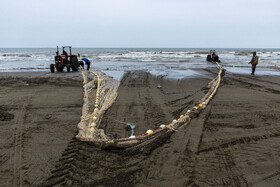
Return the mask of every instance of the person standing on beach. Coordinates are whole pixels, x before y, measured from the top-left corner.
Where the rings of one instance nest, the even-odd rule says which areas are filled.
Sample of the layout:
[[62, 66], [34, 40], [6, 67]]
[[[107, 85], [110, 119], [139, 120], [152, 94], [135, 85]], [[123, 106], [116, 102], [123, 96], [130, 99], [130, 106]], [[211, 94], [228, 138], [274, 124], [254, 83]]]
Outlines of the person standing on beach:
[[257, 57], [256, 52], [253, 52], [253, 56], [250, 62], [248, 63], [251, 64], [252, 64], [252, 71], [251, 75], [254, 75], [255, 74], [255, 70], [258, 63], [258, 55]]

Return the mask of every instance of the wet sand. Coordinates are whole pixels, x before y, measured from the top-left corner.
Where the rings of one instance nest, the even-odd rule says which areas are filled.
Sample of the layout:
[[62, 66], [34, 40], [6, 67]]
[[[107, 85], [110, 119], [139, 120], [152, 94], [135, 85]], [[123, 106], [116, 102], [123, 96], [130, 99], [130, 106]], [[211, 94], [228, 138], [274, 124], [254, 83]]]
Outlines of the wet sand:
[[[2, 77], [10, 77], [15, 74], [1, 76], [0, 82], [1, 125], [0, 183], [7, 186], [16, 185], [30, 186], [40, 184], [44, 186], [60, 185], [77, 186], [280, 186], [280, 150], [279, 146], [280, 140], [280, 77], [274, 76], [257, 76], [226, 74], [219, 89], [217, 94], [204, 111], [188, 125], [180, 129], [156, 144], [142, 151], [127, 155], [125, 150], [118, 150], [113, 152], [109, 150], [101, 150], [90, 143], [77, 141], [74, 137], [76, 133], [76, 126], [80, 119], [82, 102], [82, 85], [78, 74], [67, 75], [57, 74], [53, 78], [49, 78], [49, 74], [42, 75], [32, 74], [35, 78], [21, 78], [7, 79]], [[205, 70], [206, 76], [202, 78], [190, 78], [182, 80], [173, 80], [162, 77], [155, 77], [145, 72], [130, 72], [124, 76], [119, 88], [119, 94], [116, 101], [106, 113], [102, 122], [102, 127], [110, 137], [126, 137], [130, 135], [127, 127], [117, 121], [136, 123], [135, 134], [142, 134], [148, 129], [154, 129], [162, 124], [166, 124], [177, 118], [196, 103], [203, 97], [207, 84], [217, 73], [217, 69]], [[68, 97], [59, 98], [58, 96], [65, 95], [70, 92]], [[70, 81], [72, 75], [75, 81]]]
[[[50, 74], [45, 72], [33, 72], [31, 73], [1, 73], [0, 86], [0, 175], [0, 186], [37, 186], [45, 180], [51, 175], [51, 170], [53, 170], [63, 151], [76, 132], [76, 126], [80, 119], [83, 93], [82, 85], [81, 81], [68, 78], [66, 74], [60, 74], [52, 75], [57, 78], [49, 77]], [[72, 74], [72, 77], [80, 76]]]

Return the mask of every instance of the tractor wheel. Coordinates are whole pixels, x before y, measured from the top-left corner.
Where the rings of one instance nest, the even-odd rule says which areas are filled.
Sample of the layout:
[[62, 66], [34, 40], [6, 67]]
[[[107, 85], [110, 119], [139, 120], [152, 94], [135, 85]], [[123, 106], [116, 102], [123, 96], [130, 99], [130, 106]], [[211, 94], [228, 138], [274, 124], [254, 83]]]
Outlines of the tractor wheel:
[[54, 72], [55, 67], [54, 64], [51, 64], [50, 66], [50, 70], [53, 74]]
[[57, 71], [63, 72], [61, 71], [63, 71], [63, 67], [57, 67]]
[[78, 67], [72, 65], [71, 69], [72, 67], [72, 71], [78, 71]]
[[68, 64], [66, 65], [67, 71], [68, 72], [70, 72], [70, 65]]

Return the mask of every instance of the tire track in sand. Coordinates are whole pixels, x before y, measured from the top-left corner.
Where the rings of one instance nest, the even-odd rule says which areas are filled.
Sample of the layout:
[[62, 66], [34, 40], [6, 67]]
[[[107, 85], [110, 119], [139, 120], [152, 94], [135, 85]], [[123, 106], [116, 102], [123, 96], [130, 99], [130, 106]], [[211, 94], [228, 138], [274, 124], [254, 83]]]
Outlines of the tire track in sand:
[[15, 186], [22, 186], [23, 179], [22, 162], [23, 155], [22, 151], [23, 147], [23, 128], [25, 120], [26, 114], [27, 109], [28, 111], [28, 107], [32, 99], [36, 93], [36, 91], [34, 91], [32, 95], [28, 96], [26, 100], [24, 102], [21, 108], [21, 111], [15, 122], [16, 126], [15, 128], [16, 128], [14, 136], [14, 147], [13, 166], [13, 173], [11, 177], [12, 177], [12, 185]]
[[[110, 151], [97, 149], [91, 142], [81, 142], [73, 138], [73, 139], [63, 153], [63, 155], [50, 176], [42, 185], [45, 186], [60, 186], [64, 185], [73, 186], [134, 186], [153, 179], [154, 178], [159, 179], [153, 184], [157, 186], [163, 182], [158, 178], [170, 178], [176, 183], [173, 176], [175, 172], [181, 172], [182, 167], [186, 174], [180, 176], [183, 181], [194, 172], [196, 155], [201, 139], [204, 127], [204, 122], [210, 110], [206, 109], [195, 122], [181, 131], [176, 132], [172, 138], [172, 146], [167, 149], [164, 148], [170, 144], [165, 144], [161, 147], [162, 144], [169, 140], [171, 134], [148, 145], [144, 145], [135, 149]], [[172, 112], [186, 109], [181, 109], [182, 103], [187, 102], [188, 105], [198, 101], [203, 94], [204, 90], [200, 88], [195, 90], [183, 90], [175, 96], [169, 97], [160, 95], [160, 91], [157, 87], [158, 83], [149, 75], [145, 73], [143, 75], [136, 73], [130, 73], [125, 76], [121, 82], [121, 87], [124, 87], [125, 91], [137, 96], [129, 101], [126, 97], [120, 100], [121, 102], [116, 101], [115, 105], [120, 104], [113, 116], [122, 118], [131, 119], [137, 117], [148, 123], [143, 123], [143, 130], [149, 128], [154, 125], [157, 127], [161, 124], [166, 124], [166, 119], [173, 119]], [[134, 106], [140, 107], [139, 113], [134, 112], [127, 113], [122, 107], [125, 102], [128, 109]], [[119, 113], [121, 108], [124, 112], [125, 116], [121, 115], [114, 115]], [[183, 153], [183, 159], [181, 155], [173, 153], [179, 151]], [[171, 107], [165, 104], [172, 99]], [[189, 165], [183, 162], [182, 159], [189, 160]], [[125, 119], [119, 119], [121, 122]], [[204, 82], [201, 86], [205, 86]]]
[[198, 151], [198, 153], [207, 152], [216, 150], [235, 146], [236, 147], [240, 147], [241, 144], [247, 144], [251, 142], [255, 142], [271, 138], [280, 136], [280, 128], [276, 128], [274, 127], [266, 131], [264, 128], [257, 129], [254, 133], [254, 134], [250, 136], [246, 136], [239, 138], [234, 139], [217, 145], [214, 145], [210, 147], [204, 148]]
[[[245, 79], [244, 76], [238, 79], [234, 77], [227, 77], [235, 83], [234, 86], [228, 85], [219, 92], [223, 92], [224, 97], [216, 97], [212, 104], [213, 108], [209, 120], [206, 120], [206, 130], [203, 138], [203, 142], [197, 153], [197, 163], [194, 183], [190, 183], [194, 186], [251, 186], [257, 184], [260, 186], [266, 186], [278, 184], [279, 178], [279, 173], [276, 166], [279, 159], [277, 152], [277, 140], [279, 143], [280, 131], [277, 114], [277, 104], [272, 110], [268, 110], [277, 102], [277, 97], [275, 94], [279, 95], [279, 91], [276, 87], [264, 86], [256, 80], [252, 78]], [[248, 98], [240, 92], [226, 92], [232, 88], [242, 90], [249, 94], [254, 93], [259, 94], [263, 93], [270, 94], [271, 97], [263, 97], [256, 103], [254, 99]], [[256, 104], [258, 104], [256, 108], [246, 108], [246, 106]], [[240, 104], [244, 99], [246, 99], [246, 105]], [[247, 124], [249, 128], [244, 128], [240, 131], [240, 127], [245, 127]], [[271, 111], [265, 114], [261, 111], [267, 111]], [[255, 89], [259, 92], [250, 92]], [[232, 96], [237, 98], [229, 99]], [[264, 114], [260, 118], [259, 114]], [[250, 90], [247, 92], [244, 88]]]
[[97, 148], [90, 142], [85, 142], [79, 141], [74, 136], [63, 153], [61, 158], [55, 167], [56, 169], [51, 172], [51, 176], [41, 185], [46, 187], [55, 186], [123, 186], [133, 186], [133, 174], [142, 170], [138, 167], [143, 161], [145, 157], [141, 156], [137, 156], [137, 158], [130, 156], [126, 156]]

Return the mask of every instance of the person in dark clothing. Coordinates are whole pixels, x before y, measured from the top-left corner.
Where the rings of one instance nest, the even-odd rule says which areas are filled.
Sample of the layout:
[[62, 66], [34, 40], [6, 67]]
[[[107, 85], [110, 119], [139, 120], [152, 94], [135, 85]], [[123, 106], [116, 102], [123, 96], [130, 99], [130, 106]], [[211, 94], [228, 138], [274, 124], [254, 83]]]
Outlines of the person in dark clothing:
[[255, 74], [255, 70], [258, 63], [258, 55], [257, 57], [256, 52], [253, 52], [253, 56], [250, 62], [248, 63], [251, 64], [252, 64], [252, 71], [251, 75], [254, 75]]
[[64, 49], [63, 51], [63, 55], [68, 56], [68, 54]]
[[210, 52], [207, 57], [206, 59], [208, 62], [212, 62], [211, 52]]
[[66, 56], [66, 61], [68, 61], [68, 54], [64, 49], [62, 54]]
[[[215, 55], [215, 50], [212, 51], [213, 52], [211, 57], [212, 57], [213, 60], [213, 56]], [[209, 52], [211, 53], [211, 51]]]
[[90, 68], [90, 66], [91, 62], [86, 58], [82, 58], [82, 59], [85, 63], [87, 66], [87, 70], [91, 69]]
[[219, 57], [219, 56], [214, 53], [213, 57], [212, 61], [213, 59], [213, 62], [220, 62]]
[[220, 62], [219, 57], [215, 52], [215, 49], [212, 54], [212, 62]]

